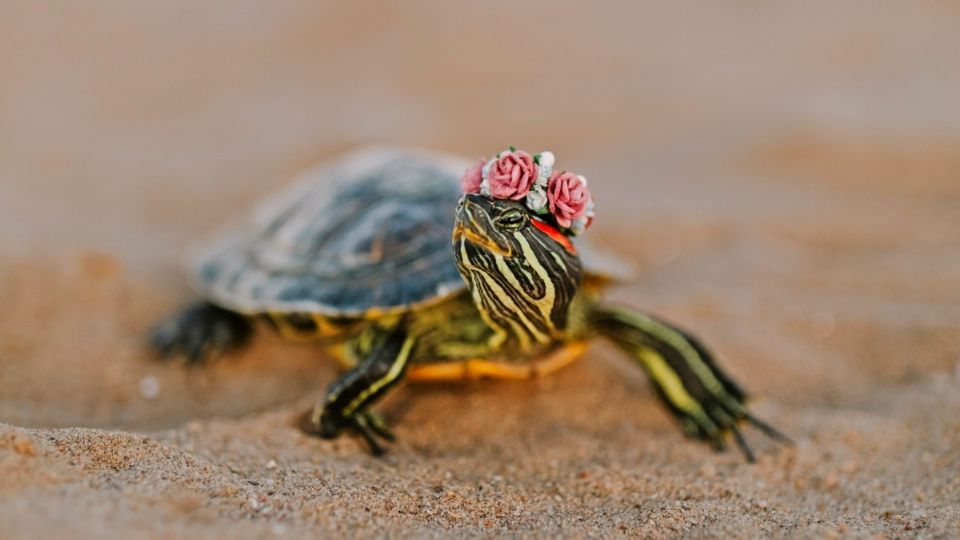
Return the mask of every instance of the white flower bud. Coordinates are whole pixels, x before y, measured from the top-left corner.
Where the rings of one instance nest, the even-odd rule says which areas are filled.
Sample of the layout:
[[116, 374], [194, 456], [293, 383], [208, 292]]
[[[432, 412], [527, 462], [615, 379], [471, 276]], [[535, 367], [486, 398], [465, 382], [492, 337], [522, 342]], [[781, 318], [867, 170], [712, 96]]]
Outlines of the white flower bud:
[[480, 190], [481, 194], [489, 196], [491, 195], [489, 183], [489, 173], [492, 166], [496, 159], [490, 159], [482, 168], [482, 181], [480, 185]]
[[548, 203], [546, 192], [539, 188], [539, 186], [535, 186], [528, 194], [526, 198], [526, 203], [529, 208], [536, 213], [540, 214], [546, 211]]
[[574, 235], [580, 235], [586, 230], [587, 218], [580, 218], [573, 221], [571, 225], [570, 230]]
[[482, 168], [481, 173], [482, 171], [482, 177], [484, 181], [488, 180], [490, 170], [496, 159], [489, 159], [486, 163]]
[[544, 151], [539, 154], [539, 160], [538, 164], [552, 169], [554, 165], [555, 161], [555, 157], [553, 153], [549, 151]]
[[544, 151], [539, 154], [538, 167], [538, 176], [535, 184], [545, 189], [548, 185], [549, 179], [553, 171], [553, 166], [555, 162], [555, 157], [550, 151]]

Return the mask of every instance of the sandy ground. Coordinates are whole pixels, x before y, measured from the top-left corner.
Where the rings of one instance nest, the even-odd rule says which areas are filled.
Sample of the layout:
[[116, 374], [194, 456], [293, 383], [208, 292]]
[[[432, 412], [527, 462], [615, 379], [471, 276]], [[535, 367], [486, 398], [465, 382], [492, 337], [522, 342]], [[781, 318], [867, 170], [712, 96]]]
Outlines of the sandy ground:
[[[684, 8], [658, 3], [485, 4], [484, 8], [436, 2], [352, 6], [324, 2], [140, 3], [122, 2], [0, 3], [0, 477], [0, 538], [162, 538], [499, 535], [521, 536], [960, 537], [960, 45], [959, 11], [948, 2], [754, 4], [727, 2]], [[142, 350], [143, 334], [150, 324], [190, 297], [177, 262], [190, 241], [275, 188], [293, 173], [333, 152], [373, 142], [404, 143], [478, 156], [508, 145], [553, 149], [570, 168], [589, 175], [601, 209], [592, 239], [637, 261], [641, 279], [616, 291], [618, 298], [678, 320], [712, 344], [725, 366], [757, 396], [755, 410], [798, 440], [788, 449], [748, 433], [761, 457], [755, 466], [685, 439], [657, 403], [642, 374], [609, 347], [597, 344], [584, 360], [550, 378], [526, 383], [489, 382], [404, 388], [384, 406], [401, 440], [383, 460], [369, 457], [357, 440], [322, 441], [301, 435], [293, 425], [335, 374], [319, 352], [263, 334], [247, 349], [202, 370], [158, 363]]]

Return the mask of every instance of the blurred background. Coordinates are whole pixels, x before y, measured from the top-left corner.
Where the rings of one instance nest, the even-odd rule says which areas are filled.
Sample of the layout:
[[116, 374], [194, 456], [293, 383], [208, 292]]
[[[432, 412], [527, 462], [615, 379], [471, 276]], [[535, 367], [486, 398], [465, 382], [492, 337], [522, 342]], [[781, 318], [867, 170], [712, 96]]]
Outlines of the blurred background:
[[[316, 536], [319, 528], [334, 537], [510, 534], [666, 537], [903, 536], [957, 537], [960, 461], [960, 4], [948, 1], [660, 2], [246, 1], [0, 0], [0, 425], [0, 437], [0, 537], [219, 537]], [[183, 249], [320, 159], [372, 143], [422, 146], [476, 158], [510, 146], [555, 152], [562, 166], [586, 174], [599, 206], [591, 240], [635, 262], [639, 280], [616, 290], [613, 298], [658, 313], [692, 330], [712, 346], [724, 367], [757, 397], [752, 409], [798, 440], [790, 449], [746, 431], [761, 460], [755, 467], [684, 439], [635, 366], [604, 344], [593, 346], [585, 359], [544, 380], [404, 387], [384, 403], [400, 439], [385, 460], [372, 460], [354, 438], [323, 441], [300, 434], [295, 419], [321, 396], [336, 372], [315, 348], [288, 344], [265, 332], [248, 348], [198, 370], [159, 362], [143, 350], [149, 326], [192, 297], [179, 265]]]
[[332, 372], [317, 370], [313, 351], [282, 349], [290, 362], [262, 358], [281, 354], [275, 342], [198, 378], [147, 361], [139, 338], [150, 323], [190, 296], [179, 267], [180, 254], [189, 243], [325, 156], [373, 143], [415, 144], [477, 158], [507, 146], [554, 150], [563, 165], [589, 176], [600, 207], [593, 240], [637, 262], [641, 278], [618, 297], [683, 322], [705, 336], [749, 386], [784, 403], [856, 402], [870, 397], [876, 384], [895, 384], [925, 372], [953, 370], [960, 322], [960, 11], [952, 2], [725, 2], [686, 6], [657, 2], [246, 2], [4, 2], [0, 6], [0, 379], [0, 420], [30, 425], [170, 426], [199, 414], [238, 414], [320, 389]]

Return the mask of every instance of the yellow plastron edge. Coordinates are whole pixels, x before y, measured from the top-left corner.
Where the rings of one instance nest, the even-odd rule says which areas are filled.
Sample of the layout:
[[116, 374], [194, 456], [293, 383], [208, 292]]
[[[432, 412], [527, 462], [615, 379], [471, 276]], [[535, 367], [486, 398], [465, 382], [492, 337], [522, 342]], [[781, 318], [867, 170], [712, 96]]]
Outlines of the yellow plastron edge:
[[567, 344], [551, 354], [527, 364], [517, 365], [481, 359], [472, 359], [463, 361], [409, 366], [406, 380], [417, 382], [444, 381], [488, 378], [522, 380], [548, 375], [570, 364], [580, 358], [586, 350], [587, 341], [578, 341]]

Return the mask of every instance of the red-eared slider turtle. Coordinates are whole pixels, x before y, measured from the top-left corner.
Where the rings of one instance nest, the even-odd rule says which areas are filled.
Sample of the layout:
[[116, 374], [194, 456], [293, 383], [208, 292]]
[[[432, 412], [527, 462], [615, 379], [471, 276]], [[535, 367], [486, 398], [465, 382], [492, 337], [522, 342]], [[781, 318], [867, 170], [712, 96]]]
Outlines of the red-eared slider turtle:
[[181, 356], [194, 363], [240, 345], [251, 334], [253, 319], [266, 318], [286, 337], [327, 345], [346, 370], [309, 417], [309, 430], [329, 439], [348, 429], [358, 432], [378, 455], [383, 450], [377, 439], [394, 439], [370, 406], [403, 380], [444, 380], [475, 377], [526, 378], [547, 374], [578, 358], [590, 338], [607, 337], [647, 372], [664, 403], [688, 432], [720, 449], [731, 432], [749, 460], [753, 457], [737, 427], [742, 420], [781, 440], [784, 436], [751, 415], [744, 404], [745, 393], [721, 371], [705, 347], [688, 333], [651, 315], [601, 302], [600, 293], [622, 268], [613, 258], [595, 255], [584, 242], [570, 240], [592, 220], [592, 202], [583, 177], [553, 170], [553, 155], [546, 152], [533, 156], [512, 149], [471, 167], [459, 159], [419, 151], [375, 149], [358, 152], [306, 174], [302, 181], [258, 209], [247, 223], [232, 227], [190, 254], [190, 280], [203, 299], [156, 327], [151, 343], [164, 357]]

